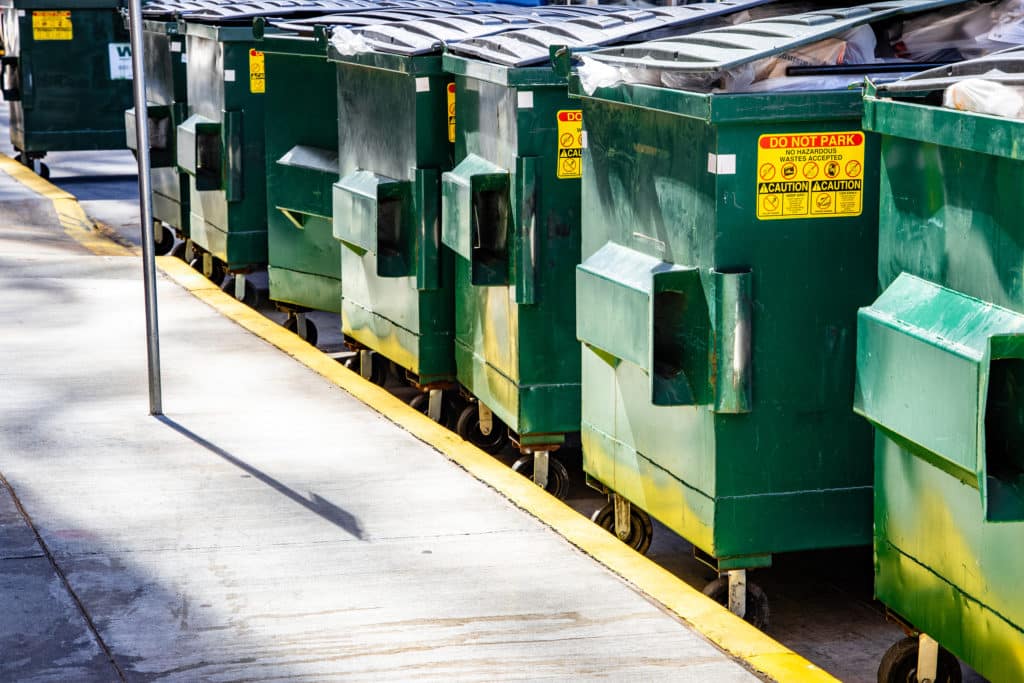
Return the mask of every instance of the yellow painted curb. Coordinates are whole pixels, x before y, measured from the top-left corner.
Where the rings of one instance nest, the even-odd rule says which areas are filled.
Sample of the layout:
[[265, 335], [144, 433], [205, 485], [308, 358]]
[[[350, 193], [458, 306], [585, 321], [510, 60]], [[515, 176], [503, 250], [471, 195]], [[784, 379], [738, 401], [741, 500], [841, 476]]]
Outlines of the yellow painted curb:
[[59, 221], [66, 234], [94, 254], [108, 256], [119, 256], [132, 255], [132, 251], [99, 232], [84, 211], [76, 198], [71, 194], [35, 174], [32, 170], [8, 156], [0, 154], [0, 171], [4, 172], [22, 185], [52, 202]]
[[157, 258], [158, 268], [195, 296], [257, 336], [272, 344], [434, 448], [550, 527], [574, 545], [686, 622], [727, 653], [746, 663], [755, 670], [779, 681], [833, 682], [837, 679], [736, 616], [657, 564], [634, 551], [616, 538], [501, 463], [409, 406], [384, 389], [366, 380], [269, 319], [221, 291], [218, 287], [177, 258], [166, 256]]

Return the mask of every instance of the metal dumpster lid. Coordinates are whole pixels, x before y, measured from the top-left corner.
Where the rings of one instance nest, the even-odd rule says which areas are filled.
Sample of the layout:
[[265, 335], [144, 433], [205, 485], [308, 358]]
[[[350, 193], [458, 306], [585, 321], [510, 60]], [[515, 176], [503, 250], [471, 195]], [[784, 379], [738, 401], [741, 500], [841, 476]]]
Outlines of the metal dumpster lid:
[[413, 56], [441, 51], [445, 45], [468, 39], [496, 34], [505, 31], [522, 29], [559, 20], [558, 16], [546, 19], [528, 14], [461, 14], [451, 16], [417, 20], [390, 24], [378, 24], [357, 31], [375, 51]]
[[[917, 73], [894, 82], [877, 85], [877, 93], [881, 95], [914, 92], [927, 92], [944, 89], [962, 80], [969, 78], [982, 78], [1008, 85], [1024, 86], [1024, 46], [1017, 46], [978, 58], [967, 60]], [[996, 70], [1003, 73], [992, 74]]]
[[323, 15], [299, 19], [283, 19], [269, 20], [268, 24], [283, 31], [301, 35], [313, 35], [317, 26], [333, 27], [342, 26], [349, 28], [372, 26], [394, 22], [406, 22], [425, 19], [434, 19], [446, 16], [464, 15], [464, 9], [455, 7], [443, 8], [415, 8], [383, 6], [375, 9], [355, 12]]
[[506, 33], [499, 36], [470, 39], [452, 47], [451, 52], [476, 57], [499, 64], [516, 67], [545, 62], [549, 57], [550, 46], [565, 45], [576, 50], [632, 40], [642, 40], [644, 35], [660, 30], [685, 31], [688, 26], [696, 28], [703, 22], [766, 4], [772, 0], [724, 0], [720, 2], [706, 2], [688, 5], [619, 11], [591, 17], [583, 17], [545, 26]]
[[159, 2], [150, 2], [142, 5], [142, 13], [145, 18], [174, 18], [188, 12], [194, 12], [222, 5], [228, 0], [181, 0], [183, 1]]
[[964, 3], [966, 0], [891, 0], [850, 7], [818, 10], [783, 17], [755, 20], [734, 26], [707, 30], [685, 36], [669, 38], [596, 51], [589, 55], [593, 59], [614, 65], [692, 73], [716, 73], [779, 54], [841, 34], [857, 27], [904, 14], [918, 13]]
[[280, 17], [304, 14], [332, 14], [346, 12], [354, 12], [382, 7], [384, 4], [368, 0], [251, 0], [247, 2], [235, 2], [209, 6], [198, 10], [181, 12], [181, 16], [188, 21], [215, 23], [244, 23], [258, 17]]

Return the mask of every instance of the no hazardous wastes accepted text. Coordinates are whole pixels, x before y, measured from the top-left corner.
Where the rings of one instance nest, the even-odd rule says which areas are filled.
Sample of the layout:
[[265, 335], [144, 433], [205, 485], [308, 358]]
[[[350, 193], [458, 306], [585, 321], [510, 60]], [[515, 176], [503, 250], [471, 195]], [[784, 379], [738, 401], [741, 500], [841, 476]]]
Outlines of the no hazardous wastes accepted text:
[[760, 136], [758, 141], [757, 218], [763, 220], [840, 217], [858, 216], [862, 213], [863, 193], [864, 134], [859, 131], [771, 134]]

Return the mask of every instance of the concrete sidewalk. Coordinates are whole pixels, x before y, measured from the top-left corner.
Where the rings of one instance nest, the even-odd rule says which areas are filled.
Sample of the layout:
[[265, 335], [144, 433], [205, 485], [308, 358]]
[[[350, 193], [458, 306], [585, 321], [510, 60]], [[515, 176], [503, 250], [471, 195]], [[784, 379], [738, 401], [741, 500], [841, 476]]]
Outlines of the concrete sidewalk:
[[[32, 231], [22, 231], [4, 204], [0, 202], [0, 405], [0, 471], [11, 488], [0, 486], [0, 590], [6, 598], [0, 618], [0, 680], [422, 680], [585, 679], [703, 681], [757, 680], [748, 671], [547, 528], [426, 445], [319, 376], [231, 322], [164, 277], [159, 282], [166, 418], [148, 417], [140, 264], [136, 258], [88, 256], [56, 227], [46, 232], [43, 203], [30, 212]], [[9, 495], [13, 490], [42, 542]]]

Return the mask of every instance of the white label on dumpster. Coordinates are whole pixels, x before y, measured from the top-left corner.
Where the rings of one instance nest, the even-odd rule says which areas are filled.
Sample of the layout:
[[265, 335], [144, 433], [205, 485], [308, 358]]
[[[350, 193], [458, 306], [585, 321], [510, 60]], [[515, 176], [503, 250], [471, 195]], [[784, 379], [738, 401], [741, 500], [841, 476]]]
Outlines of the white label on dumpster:
[[713, 174], [722, 175], [734, 175], [736, 172], [736, 155], [732, 154], [724, 155], [718, 155], [709, 153], [708, 158], [708, 172]]
[[232, 69], [225, 69], [224, 74], [224, 82], [235, 82], [235, 71]]
[[529, 109], [533, 108], [533, 91], [519, 91], [517, 94], [517, 104], [518, 108]]
[[859, 216], [862, 212], [865, 134], [859, 130], [858, 131], [773, 134], [760, 136], [758, 144], [757, 179], [757, 216], [759, 220], [778, 220]]
[[416, 92], [430, 92], [430, 81], [428, 77], [419, 77], [415, 79]]
[[132, 80], [132, 60], [131, 47], [129, 43], [108, 43], [109, 63], [109, 71], [111, 80]]
[[181, 52], [183, 47], [181, 42], [172, 42], [170, 48], [171, 52]]

